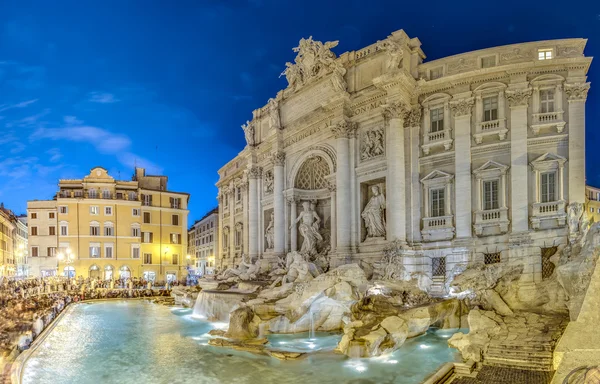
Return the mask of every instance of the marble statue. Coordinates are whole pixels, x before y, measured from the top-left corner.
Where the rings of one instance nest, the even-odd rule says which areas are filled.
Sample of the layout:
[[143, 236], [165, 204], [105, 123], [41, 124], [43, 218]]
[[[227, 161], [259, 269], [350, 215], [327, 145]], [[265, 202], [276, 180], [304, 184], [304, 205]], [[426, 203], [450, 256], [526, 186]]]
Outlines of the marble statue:
[[273, 171], [269, 170], [265, 172], [264, 184], [264, 188], [265, 192], [269, 193], [273, 193], [274, 183], [274, 178]]
[[304, 255], [296, 251], [288, 253], [286, 260], [286, 266], [287, 272], [283, 279], [283, 283], [302, 282], [306, 282], [311, 280], [320, 274], [317, 267], [314, 264], [307, 261]]
[[323, 240], [319, 230], [321, 219], [312, 207], [310, 202], [304, 201], [302, 204], [303, 210], [295, 220], [296, 223], [301, 222], [299, 226], [299, 231], [303, 238], [303, 241], [300, 252], [311, 256], [317, 253], [317, 243]]
[[375, 185], [371, 187], [373, 195], [365, 207], [361, 215], [364, 221], [365, 226], [367, 230], [367, 238], [384, 237], [386, 233], [385, 226], [384, 212], [385, 206], [385, 198], [380, 191], [378, 186]]
[[377, 157], [384, 154], [384, 150], [383, 129], [383, 128], [366, 131], [363, 135], [361, 154], [361, 160], [366, 160]]
[[255, 146], [254, 127], [250, 121], [245, 122], [247, 123], [241, 126], [244, 131], [246, 141], [248, 146]]
[[265, 235], [267, 246], [267, 250], [273, 250], [274, 246], [274, 213], [272, 212], [270, 216], [270, 220], [268, 225], [265, 231]]
[[277, 100], [273, 98], [270, 98], [267, 105], [268, 107], [269, 118], [270, 128], [277, 128], [277, 129], [281, 128], [280, 118], [279, 113], [279, 104]]
[[332, 66], [333, 70], [331, 81], [333, 87], [336, 91], [341, 92], [346, 92], [347, 86], [344, 76], [346, 74], [346, 70], [342, 64], [338, 62], [334, 61]]
[[[338, 45], [338, 41], [334, 41], [322, 43], [322, 42], [313, 40], [312, 36], [307, 39], [302, 38], [299, 43], [298, 47], [293, 48], [293, 51], [297, 53], [294, 63], [286, 63], [286, 70], [280, 75], [285, 75], [288, 82], [288, 86], [293, 90], [301, 86], [314, 79], [319, 78], [334, 70], [336, 55], [330, 50]], [[342, 83], [337, 82], [334, 86], [340, 86], [345, 87]], [[341, 69], [338, 67], [336, 72], [340, 73]], [[344, 74], [346, 69], [343, 69]]]
[[572, 203], [568, 205], [568, 223], [570, 236], [573, 237], [579, 232], [580, 228], [580, 222], [583, 215], [584, 209], [583, 204], [579, 203]]
[[402, 59], [403, 53], [401, 45], [396, 41], [391, 40], [387, 39], [387, 40], [380, 41], [376, 44], [378, 49], [385, 50], [388, 56], [386, 64], [386, 71], [394, 70], [398, 69]]

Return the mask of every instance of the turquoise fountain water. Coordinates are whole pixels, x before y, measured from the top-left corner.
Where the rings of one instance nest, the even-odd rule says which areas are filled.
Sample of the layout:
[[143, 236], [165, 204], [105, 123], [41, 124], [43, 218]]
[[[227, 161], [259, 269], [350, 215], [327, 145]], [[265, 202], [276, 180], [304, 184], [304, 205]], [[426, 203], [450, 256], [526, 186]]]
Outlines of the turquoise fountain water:
[[454, 331], [432, 331], [425, 335], [407, 341], [402, 348], [389, 356], [373, 359], [349, 359], [331, 352], [341, 335], [326, 333], [269, 336], [269, 346], [275, 349], [304, 352], [317, 351], [306, 358], [296, 361], [280, 361], [276, 359], [228, 349], [209, 346], [207, 332], [213, 328], [227, 325], [223, 323], [209, 323], [195, 318], [190, 309], [169, 308], [143, 301], [112, 301], [89, 304], [77, 304], [61, 320], [26, 362], [23, 371], [23, 384], [146, 383], [237, 383], [242, 384], [269, 383], [397, 383], [401, 384], [418, 383], [445, 362], [457, 360], [459, 356], [454, 349], [448, 348], [447, 339]]

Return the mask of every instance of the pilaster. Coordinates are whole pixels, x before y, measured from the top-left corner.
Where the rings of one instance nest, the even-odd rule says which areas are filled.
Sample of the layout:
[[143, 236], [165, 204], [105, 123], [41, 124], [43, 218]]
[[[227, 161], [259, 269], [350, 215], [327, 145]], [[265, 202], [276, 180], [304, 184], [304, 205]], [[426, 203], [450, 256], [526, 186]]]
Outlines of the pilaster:
[[255, 165], [249, 165], [248, 169], [249, 189], [248, 213], [249, 217], [247, 225], [248, 225], [249, 238], [248, 242], [249, 256], [253, 258], [258, 256], [258, 237], [259, 233], [258, 230], [259, 222], [258, 218], [259, 210], [259, 204], [258, 181], [262, 174], [262, 168]]
[[471, 118], [474, 101], [473, 97], [464, 97], [451, 102], [450, 107], [454, 113], [455, 133], [455, 202], [456, 212], [455, 216], [456, 226], [456, 234], [457, 238], [469, 238], [472, 234], [472, 198], [471, 191], [472, 187], [471, 176]]
[[387, 187], [386, 209], [388, 218], [387, 223], [387, 241], [399, 241], [403, 244], [406, 240], [406, 219], [405, 190], [406, 186], [405, 171], [404, 128], [404, 121], [411, 110], [404, 103], [398, 102], [391, 102], [382, 106], [384, 116], [387, 122], [387, 135], [388, 141], [387, 152], [388, 156], [386, 185]]
[[565, 84], [565, 91], [568, 97], [569, 127], [569, 145], [568, 178], [568, 197], [569, 203], [585, 203], [585, 102], [587, 98], [587, 94], [590, 87], [590, 83], [576, 83], [574, 84]]
[[284, 190], [284, 174], [285, 152], [279, 151], [272, 154], [272, 160], [274, 167], [274, 181], [273, 196], [274, 218], [274, 252], [276, 256], [281, 256], [284, 254], [285, 240], [285, 213]]
[[527, 141], [528, 133], [528, 102], [532, 92], [532, 88], [522, 88], [518, 89], [510, 89], [506, 91], [506, 98], [509, 104], [511, 117], [511, 168], [510, 172], [511, 200], [510, 206], [511, 214], [512, 232], [515, 233], [528, 231], [529, 226], [528, 219], [529, 215], [528, 192], [528, 155]]

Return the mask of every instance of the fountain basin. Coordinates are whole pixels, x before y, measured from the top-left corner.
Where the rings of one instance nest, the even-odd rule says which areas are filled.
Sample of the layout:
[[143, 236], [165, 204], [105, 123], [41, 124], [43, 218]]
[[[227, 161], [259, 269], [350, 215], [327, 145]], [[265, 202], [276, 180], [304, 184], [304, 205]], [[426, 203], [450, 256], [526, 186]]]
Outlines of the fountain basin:
[[[459, 353], [447, 346], [447, 340], [430, 333], [410, 340], [400, 349], [389, 356], [373, 359], [350, 359], [342, 355], [322, 351], [294, 361], [282, 361], [266, 356], [223, 348], [208, 346], [206, 333], [215, 325], [192, 317], [189, 309], [169, 308], [139, 300], [76, 304], [60, 319], [49, 334], [25, 353], [28, 357], [23, 363], [22, 384], [60, 383], [65, 384], [94, 384], [100, 382], [116, 382], [124, 384], [173, 382], [203, 384], [226, 383], [279, 383], [283, 384], [306, 383], [338, 384], [343, 382], [360, 381], [378, 383], [417, 384], [448, 361], [460, 361]], [[284, 340], [275, 336], [275, 340]]]

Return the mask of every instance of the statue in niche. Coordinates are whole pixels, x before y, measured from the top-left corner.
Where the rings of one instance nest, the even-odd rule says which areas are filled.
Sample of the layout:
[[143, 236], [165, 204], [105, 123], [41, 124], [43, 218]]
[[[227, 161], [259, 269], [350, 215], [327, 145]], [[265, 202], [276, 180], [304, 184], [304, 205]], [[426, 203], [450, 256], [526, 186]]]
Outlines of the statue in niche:
[[383, 133], [383, 129], [373, 129], [375, 130], [370, 130], [364, 133], [361, 154], [361, 159], [364, 160], [370, 159], [384, 154]]
[[324, 240], [319, 232], [319, 228], [321, 220], [309, 201], [302, 202], [303, 210], [296, 219], [295, 223], [301, 222], [299, 226], [299, 231], [303, 238], [303, 241], [300, 252], [307, 255], [312, 256], [318, 253], [317, 248], [317, 244]]
[[246, 123], [241, 126], [244, 131], [246, 141], [248, 146], [255, 146], [255, 139], [254, 134], [255, 132], [254, 127], [251, 122], [247, 121]]
[[274, 176], [272, 171], [270, 170], [269, 170], [265, 172], [264, 187], [265, 192], [269, 193], [273, 193], [274, 181]]
[[267, 244], [267, 250], [273, 250], [274, 246], [274, 213], [271, 213], [270, 218], [270, 220], [265, 232], [265, 236]]
[[384, 213], [385, 205], [385, 199], [378, 186], [375, 185], [371, 187], [373, 195], [365, 207], [361, 215], [364, 221], [365, 226], [367, 230], [367, 238], [371, 238], [384, 237], [386, 232], [385, 227]]

